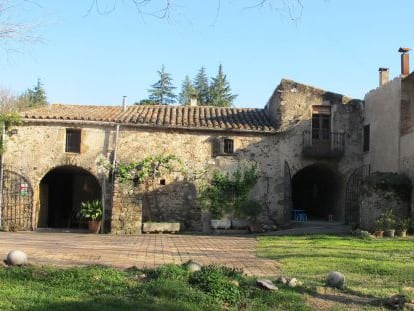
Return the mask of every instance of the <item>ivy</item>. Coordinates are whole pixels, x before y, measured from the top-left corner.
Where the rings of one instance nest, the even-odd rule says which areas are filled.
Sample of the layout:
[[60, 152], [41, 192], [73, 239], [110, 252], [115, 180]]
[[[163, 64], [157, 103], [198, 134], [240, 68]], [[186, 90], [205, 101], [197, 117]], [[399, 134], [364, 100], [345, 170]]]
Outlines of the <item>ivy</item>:
[[128, 163], [117, 163], [116, 165], [115, 174], [121, 183], [138, 183], [144, 184], [150, 181], [152, 181], [166, 173], [170, 173], [176, 169], [178, 163], [181, 168], [182, 166], [182, 161], [176, 156], [171, 154], [167, 155], [158, 154], [160, 155], [155, 155], [149, 156], [140, 161], [135, 161]]
[[[9, 113], [7, 114], [0, 114], [0, 125], [1, 127], [3, 123], [5, 125], [5, 129], [8, 130], [10, 126], [16, 125], [20, 125], [22, 123], [22, 119], [20, 115], [16, 113]], [[4, 153], [4, 148], [3, 139], [2, 135], [0, 135], [0, 155]]]

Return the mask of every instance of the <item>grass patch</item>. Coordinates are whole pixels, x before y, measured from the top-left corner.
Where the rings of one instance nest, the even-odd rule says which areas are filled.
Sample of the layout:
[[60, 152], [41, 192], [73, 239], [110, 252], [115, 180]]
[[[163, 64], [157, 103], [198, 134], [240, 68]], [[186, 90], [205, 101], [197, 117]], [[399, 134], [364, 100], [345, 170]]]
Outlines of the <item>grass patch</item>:
[[306, 288], [310, 289], [325, 285], [326, 276], [328, 272], [334, 270], [342, 272], [346, 277], [346, 290], [353, 293], [381, 298], [385, 298], [397, 293], [402, 293], [414, 300], [414, 239], [361, 239], [353, 237], [343, 237], [324, 235], [310, 236], [278, 237], [260, 237], [258, 253], [259, 256], [277, 260], [281, 264], [282, 272], [285, 276], [296, 277], [303, 281]]
[[[183, 265], [174, 265], [170, 264], [156, 269], [131, 269], [123, 271], [97, 266], [62, 269], [51, 267], [39, 267], [35, 266], [8, 268], [0, 268], [0, 310], [20, 310], [24, 311], [57, 310], [163, 310], [167, 311], [220, 310], [310, 310], [305, 305], [302, 295], [287, 289], [282, 289], [278, 292], [269, 292], [258, 289], [254, 286], [254, 280], [247, 278], [238, 270], [215, 266], [206, 266], [200, 271], [190, 274]], [[147, 277], [143, 280], [139, 277], [143, 272]]]

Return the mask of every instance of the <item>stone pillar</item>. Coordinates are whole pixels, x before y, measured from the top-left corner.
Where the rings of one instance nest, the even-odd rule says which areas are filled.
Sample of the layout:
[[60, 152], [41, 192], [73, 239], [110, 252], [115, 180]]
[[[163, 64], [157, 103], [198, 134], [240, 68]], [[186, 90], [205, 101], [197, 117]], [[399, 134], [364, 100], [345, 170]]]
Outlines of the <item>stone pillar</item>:
[[111, 233], [116, 234], [141, 234], [142, 222], [142, 196], [133, 188], [116, 182], [114, 186], [113, 202], [111, 222]]

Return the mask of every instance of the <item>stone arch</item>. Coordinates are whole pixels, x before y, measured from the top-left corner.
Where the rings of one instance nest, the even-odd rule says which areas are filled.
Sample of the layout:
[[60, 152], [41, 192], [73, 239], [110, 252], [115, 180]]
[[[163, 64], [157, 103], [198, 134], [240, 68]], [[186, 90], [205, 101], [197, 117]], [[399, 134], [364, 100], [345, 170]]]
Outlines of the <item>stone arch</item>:
[[338, 171], [324, 164], [317, 163], [305, 167], [295, 173], [292, 179], [292, 193], [293, 209], [304, 210], [309, 219], [318, 220], [328, 220], [328, 216], [332, 215], [334, 220], [342, 220], [343, 214], [341, 200], [342, 178]]
[[40, 206], [37, 217], [37, 227], [42, 228], [82, 228], [87, 226], [80, 218], [80, 206], [81, 202], [90, 200], [101, 199], [102, 188], [99, 180], [94, 174], [87, 170], [78, 166], [70, 165], [63, 165], [52, 168], [48, 171], [39, 182], [39, 196]]

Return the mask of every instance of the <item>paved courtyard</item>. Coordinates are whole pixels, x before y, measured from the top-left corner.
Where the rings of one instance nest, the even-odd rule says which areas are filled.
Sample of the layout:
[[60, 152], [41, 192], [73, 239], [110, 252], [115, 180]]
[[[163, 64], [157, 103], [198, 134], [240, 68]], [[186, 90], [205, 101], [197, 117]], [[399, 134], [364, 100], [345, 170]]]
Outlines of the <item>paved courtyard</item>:
[[18, 249], [24, 251], [28, 255], [30, 263], [37, 264], [50, 264], [60, 266], [90, 265], [95, 264], [112, 266], [118, 268], [125, 268], [133, 266], [150, 268], [169, 263], [182, 263], [191, 259], [204, 265], [209, 264], [217, 264], [242, 268], [246, 274], [260, 276], [276, 274], [278, 270], [276, 261], [256, 257], [257, 242], [255, 237], [210, 236], [156, 234], [133, 236], [100, 235], [77, 233], [36, 232], [0, 232], [0, 258], [5, 258], [9, 250]]

